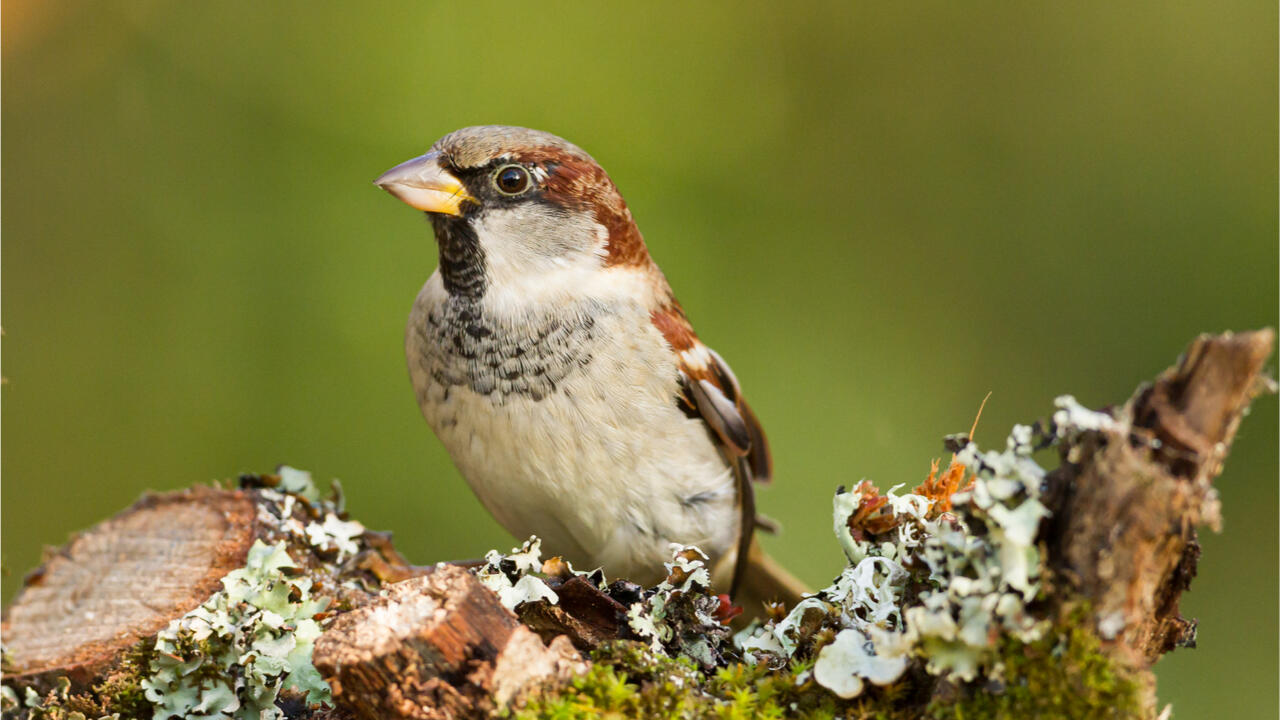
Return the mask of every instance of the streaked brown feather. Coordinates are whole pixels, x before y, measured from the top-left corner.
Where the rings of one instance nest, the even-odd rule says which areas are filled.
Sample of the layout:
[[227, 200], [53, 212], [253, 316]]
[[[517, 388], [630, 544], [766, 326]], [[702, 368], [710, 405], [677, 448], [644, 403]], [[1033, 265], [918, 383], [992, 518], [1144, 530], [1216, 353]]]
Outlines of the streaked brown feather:
[[739, 541], [730, 595], [735, 593], [745, 572], [756, 523], [753, 481], [768, 482], [772, 476], [771, 458], [767, 442], [760, 423], [743, 398], [737, 379], [722, 358], [698, 339], [678, 303], [673, 301], [651, 314], [651, 320], [676, 353], [681, 382], [680, 394], [675, 399], [685, 413], [693, 417], [693, 410], [706, 423], [734, 472], [737, 482], [741, 514]]
[[773, 478], [772, 459], [768, 441], [758, 420], [748, 404], [744, 400], [740, 402], [740, 408], [744, 416], [748, 430], [750, 434], [749, 464], [752, 470], [754, 482], [769, 484]]
[[719, 385], [703, 378], [694, 379], [682, 372], [683, 379], [692, 394], [702, 418], [710, 425], [722, 442], [730, 448], [734, 456], [744, 455], [749, 452], [751, 437], [743, 416], [730, 396], [721, 390]]

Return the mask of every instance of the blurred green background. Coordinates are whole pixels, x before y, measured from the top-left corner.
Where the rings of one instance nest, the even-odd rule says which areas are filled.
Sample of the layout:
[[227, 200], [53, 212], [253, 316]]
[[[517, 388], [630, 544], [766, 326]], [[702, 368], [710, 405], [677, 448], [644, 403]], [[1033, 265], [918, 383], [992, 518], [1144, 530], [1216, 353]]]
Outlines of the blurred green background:
[[[1077, 4], [957, 3], [576, 5], [283, 3], [61, 2], [8, 0], [3, 7], [3, 557], [7, 600], [41, 549], [131, 503], [143, 490], [176, 488], [288, 463], [343, 480], [354, 515], [371, 527], [395, 530], [398, 545], [415, 561], [470, 557], [513, 543], [475, 501], [418, 414], [405, 372], [401, 336], [411, 300], [436, 263], [434, 244], [423, 219], [369, 184], [374, 177], [459, 126], [498, 122], [551, 130], [587, 148], [612, 174], [702, 337], [731, 362], [773, 440], [778, 480], [759, 500], [785, 531], [766, 545], [811, 583], [826, 582], [842, 563], [828, 520], [832, 489], [868, 477], [883, 486], [920, 481], [944, 434], [968, 429], [982, 396], [992, 391], [977, 438], [1000, 445], [1010, 424], [1047, 415], [1054, 395], [1071, 391], [1089, 405], [1117, 402], [1172, 361], [1196, 332], [1277, 324], [1277, 10], [1274, 2]], [[1220, 480], [1226, 529], [1204, 538], [1202, 569], [1183, 611], [1201, 620], [1200, 646], [1160, 662], [1161, 696], [1183, 718], [1271, 715], [1277, 704], [1277, 401], [1259, 401]]]

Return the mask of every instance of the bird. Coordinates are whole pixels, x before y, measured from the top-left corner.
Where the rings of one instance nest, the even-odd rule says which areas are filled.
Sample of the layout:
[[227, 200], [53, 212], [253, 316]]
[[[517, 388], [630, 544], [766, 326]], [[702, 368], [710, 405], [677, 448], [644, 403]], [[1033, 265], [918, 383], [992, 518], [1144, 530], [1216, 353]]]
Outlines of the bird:
[[440, 138], [424, 154], [388, 169], [374, 184], [428, 217], [438, 248], [438, 266], [416, 296], [406, 329], [405, 350], [409, 373], [422, 414], [481, 503], [514, 537], [539, 536], [545, 550], [577, 564], [646, 585], [660, 581], [675, 544], [695, 546], [708, 556], [715, 587], [726, 588], [739, 605], [798, 601], [806, 586], [759, 548], [753, 483], [769, 482], [773, 472], [769, 444], [728, 363], [700, 340], [647, 247], [626, 202], [605, 170], [585, 151], [556, 135], [522, 127], [487, 125], [459, 129]]

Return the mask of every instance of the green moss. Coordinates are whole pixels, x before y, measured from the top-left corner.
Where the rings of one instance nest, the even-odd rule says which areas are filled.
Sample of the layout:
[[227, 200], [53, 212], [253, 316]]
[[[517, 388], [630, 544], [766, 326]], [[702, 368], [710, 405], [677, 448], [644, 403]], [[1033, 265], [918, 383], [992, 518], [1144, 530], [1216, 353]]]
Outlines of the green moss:
[[153, 653], [153, 642], [144, 639], [123, 654], [120, 661], [100, 682], [88, 690], [72, 693], [70, 682], [63, 678], [57, 680], [53, 689], [43, 695], [25, 689], [19, 706], [5, 707], [5, 717], [22, 717], [28, 720], [83, 720], [99, 718], [143, 718], [152, 716], [152, 706], [145, 698], [141, 684], [148, 671], [149, 663]]
[[599, 718], [717, 718], [728, 720], [755, 718], [864, 718], [868, 720], [901, 720], [913, 716], [892, 708], [893, 687], [850, 701], [841, 700], [815, 684], [811, 678], [812, 661], [798, 661], [775, 671], [762, 664], [750, 665], [735, 663], [704, 675], [692, 660], [656, 655], [641, 643], [622, 641], [604, 646], [593, 653], [591, 669], [564, 688], [533, 699], [512, 714], [517, 720]]
[[[102, 709], [101, 716], [117, 712], [123, 717], [145, 717], [152, 712], [152, 705], [145, 697], [142, 681], [148, 672], [154, 649], [154, 642], [149, 639], [138, 643], [126, 653], [120, 665], [101, 682], [93, 687], [93, 695], [98, 701]], [[87, 716], [92, 716], [89, 711], [84, 711]]]
[[1130, 719], [1148, 717], [1151, 712], [1146, 703], [1143, 675], [1123, 665], [1104, 651], [1098, 638], [1091, 630], [1090, 614], [1085, 606], [1077, 606], [1043, 639], [1028, 643], [1006, 638], [999, 648], [1004, 668], [1003, 687], [996, 691], [968, 691], [951, 704], [936, 701], [928, 707], [929, 717], [939, 720], [1000, 720], [1031, 717], [1048, 718]]

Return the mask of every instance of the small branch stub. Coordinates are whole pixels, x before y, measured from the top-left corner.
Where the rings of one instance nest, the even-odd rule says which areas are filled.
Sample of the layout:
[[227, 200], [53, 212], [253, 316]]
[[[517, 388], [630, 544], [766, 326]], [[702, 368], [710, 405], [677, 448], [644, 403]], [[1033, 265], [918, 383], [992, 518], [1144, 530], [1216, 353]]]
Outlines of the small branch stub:
[[1201, 337], [1192, 342], [1178, 364], [1141, 389], [1116, 414], [1114, 426], [1089, 433], [1065, 447], [1064, 461], [1050, 481], [1060, 501], [1052, 508], [1056, 523], [1048, 543], [1059, 573], [1083, 596], [1093, 603], [1100, 634], [1139, 667], [1146, 667], [1173, 648], [1195, 644], [1195, 623], [1179, 616], [1178, 601], [1194, 575], [1199, 554], [1196, 529], [1200, 524], [1219, 525], [1218, 497], [1212, 486], [1241, 419], [1254, 395], [1273, 386], [1261, 372], [1276, 337], [1272, 329]]

